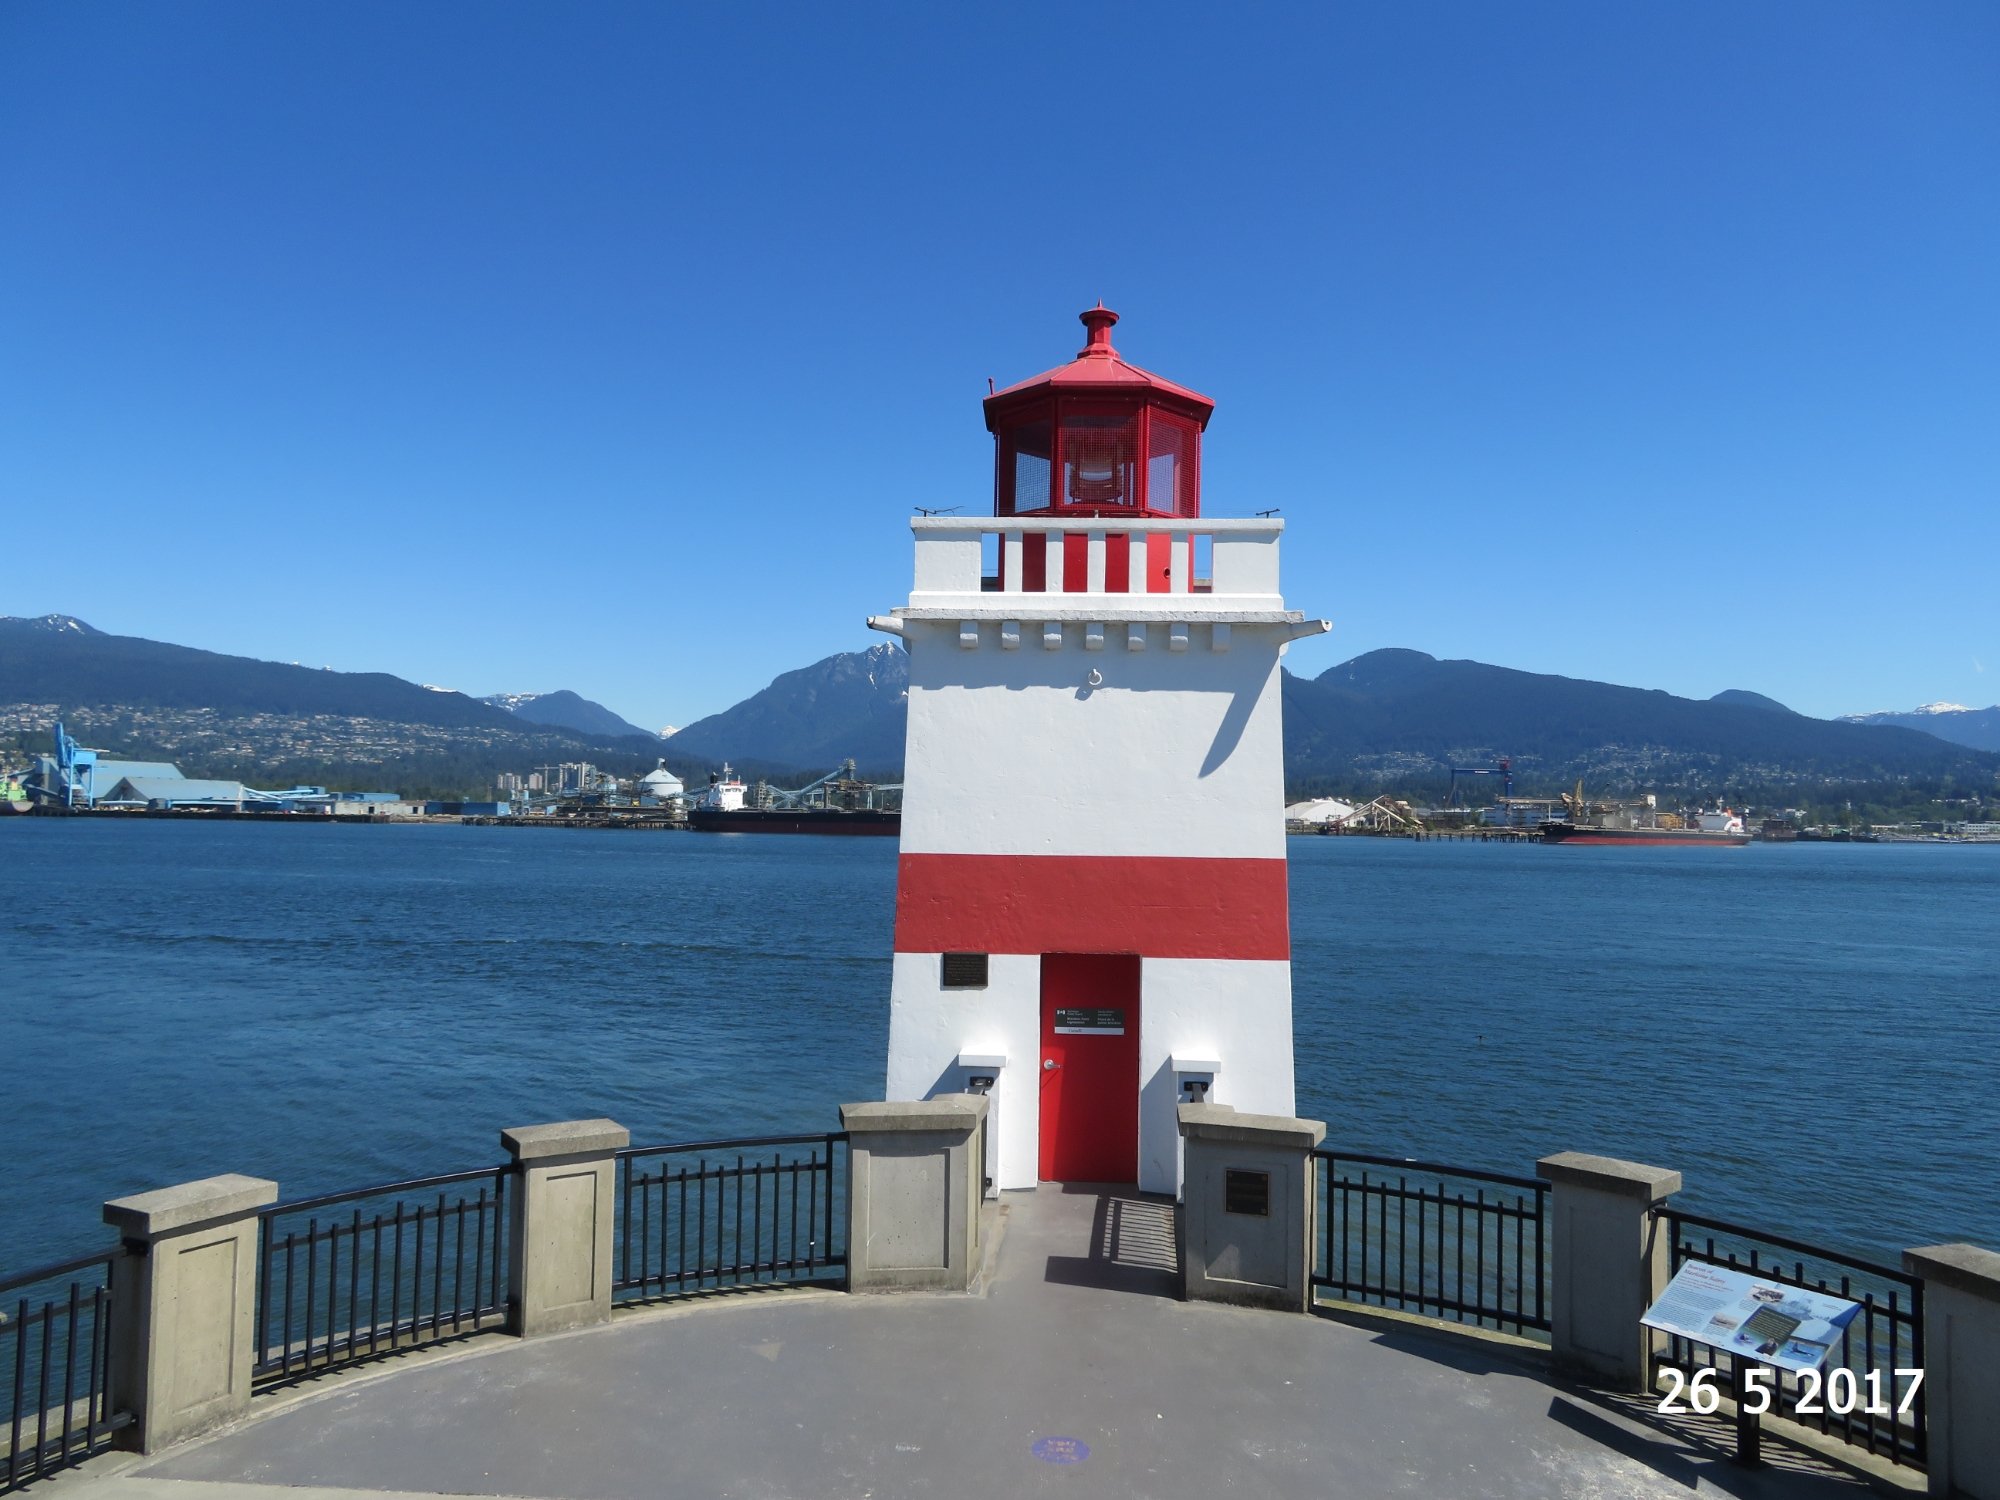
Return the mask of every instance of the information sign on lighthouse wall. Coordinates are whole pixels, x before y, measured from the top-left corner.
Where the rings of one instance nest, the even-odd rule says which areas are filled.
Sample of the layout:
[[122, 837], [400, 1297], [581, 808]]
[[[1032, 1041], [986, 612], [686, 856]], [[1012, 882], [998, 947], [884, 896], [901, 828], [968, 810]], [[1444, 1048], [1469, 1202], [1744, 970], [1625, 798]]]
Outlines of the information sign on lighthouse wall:
[[1213, 403], [1121, 359], [1109, 340], [1116, 315], [1100, 307], [1082, 315], [1089, 342], [1071, 363], [988, 397], [985, 414], [997, 446], [994, 518], [919, 517], [910, 602], [870, 625], [901, 637], [910, 655], [909, 709], [886, 1097], [917, 1100], [992, 1077], [992, 1169], [999, 1187], [1029, 1187], [1042, 1180], [1125, 1182], [1168, 1193], [1178, 1189], [1177, 1105], [1189, 1083], [1244, 1111], [1292, 1115], [1294, 1103], [1279, 661], [1285, 643], [1328, 627], [1285, 608], [1278, 584], [1279, 520], [1202, 517], [1199, 448]]

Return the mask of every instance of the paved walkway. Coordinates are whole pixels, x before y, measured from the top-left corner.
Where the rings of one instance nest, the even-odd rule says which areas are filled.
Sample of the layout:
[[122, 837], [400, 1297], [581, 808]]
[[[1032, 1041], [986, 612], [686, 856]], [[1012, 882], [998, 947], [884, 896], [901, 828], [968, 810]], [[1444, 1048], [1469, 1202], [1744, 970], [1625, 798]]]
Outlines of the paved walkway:
[[1173, 1301], [1171, 1207], [1163, 1203], [1050, 1187], [1006, 1197], [984, 1295], [859, 1297], [833, 1293], [747, 1293], [620, 1317], [609, 1327], [526, 1343], [482, 1338], [449, 1357], [380, 1365], [151, 1461], [94, 1463], [43, 1492], [67, 1500], [244, 1500], [315, 1500], [312, 1490], [609, 1500], [921, 1497], [1311, 1497], [1682, 1497], [1702, 1492], [1786, 1500], [1859, 1500], [1868, 1487], [1808, 1455], [1751, 1474], [1725, 1459], [1721, 1423], [1702, 1423], [1697, 1439], [1641, 1423], [1648, 1413], [1549, 1384], [1533, 1351], [1408, 1325], [1235, 1310]]

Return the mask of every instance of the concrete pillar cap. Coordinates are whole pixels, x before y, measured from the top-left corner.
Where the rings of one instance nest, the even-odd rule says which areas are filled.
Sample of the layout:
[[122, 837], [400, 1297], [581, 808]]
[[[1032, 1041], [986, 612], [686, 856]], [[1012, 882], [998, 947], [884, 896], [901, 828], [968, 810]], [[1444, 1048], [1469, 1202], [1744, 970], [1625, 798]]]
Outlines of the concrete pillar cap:
[[1680, 1171], [1577, 1152], [1562, 1152], [1538, 1160], [1539, 1176], [1555, 1184], [1589, 1188], [1603, 1192], [1653, 1201], [1678, 1192], [1684, 1183]]
[[518, 1163], [552, 1157], [609, 1153], [630, 1145], [630, 1131], [610, 1118], [600, 1118], [507, 1128], [501, 1132], [501, 1142]]
[[964, 1133], [974, 1129], [985, 1116], [990, 1106], [990, 1100], [984, 1095], [948, 1094], [921, 1101], [871, 1101], [840, 1105], [841, 1127], [850, 1134], [923, 1131]]
[[1272, 1146], [1288, 1146], [1307, 1149], [1316, 1148], [1325, 1139], [1326, 1129], [1324, 1122], [1292, 1117], [1239, 1113], [1232, 1106], [1203, 1103], [1180, 1103], [1177, 1108], [1179, 1131], [1183, 1138]]
[[123, 1238], [148, 1239], [237, 1216], [277, 1201], [278, 1185], [275, 1181], [238, 1174], [225, 1174], [108, 1201], [103, 1206], [103, 1221], [119, 1230]]
[[1940, 1284], [2000, 1304], [2000, 1254], [1966, 1242], [1907, 1249], [1902, 1256], [1905, 1270]]

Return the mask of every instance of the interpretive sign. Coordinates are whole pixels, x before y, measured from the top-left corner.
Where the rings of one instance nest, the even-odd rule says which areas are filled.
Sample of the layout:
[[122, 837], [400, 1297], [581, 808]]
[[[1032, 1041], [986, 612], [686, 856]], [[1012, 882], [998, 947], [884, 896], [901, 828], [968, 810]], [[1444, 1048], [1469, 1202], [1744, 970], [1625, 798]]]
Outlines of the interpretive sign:
[[1759, 1278], [1733, 1268], [1689, 1260], [1641, 1320], [1645, 1326], [1702, 1343], [1724, 1353], [1798, 1373], [1817, 1370], [1860, 1308], [1856, 1302]]
[[1125, 1035], [1125, 1011], [1121, 1008], [1057, 1008], [1054, 1014], [1054, 1033], [1060, 1035]]

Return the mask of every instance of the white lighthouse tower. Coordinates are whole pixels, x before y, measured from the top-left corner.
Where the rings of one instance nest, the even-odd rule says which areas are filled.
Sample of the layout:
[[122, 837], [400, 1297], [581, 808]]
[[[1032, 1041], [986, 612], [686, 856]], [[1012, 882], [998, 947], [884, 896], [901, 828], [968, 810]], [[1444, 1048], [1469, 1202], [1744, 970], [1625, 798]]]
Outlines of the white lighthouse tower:
[[1128, 1183], [1164, 1193], [1178, 1190], [1176, 1103], [1199, 1095], [1252, 1112], [1292, 1115], [1294, 1096], [1279, 658], [1288, 641], [1329, 628], [1285, 607], [1279, 588], [1279, 519], [1202, 517], [1199, 450], [1213, 402], [1126, 362], [1110, 343], [1115, 312], [1086, 311], [1087, 345], [1070, 363], [987, 397], [984, 412], [997, 452], [994, 518], [916, 518], [915, 578], [908, 605], [869, 623], [904, 640], [911, 663], [886, 1097], [913, 1101], [992, 1079], [988, 1172], [1005, 1189], [1047, 1180]]

